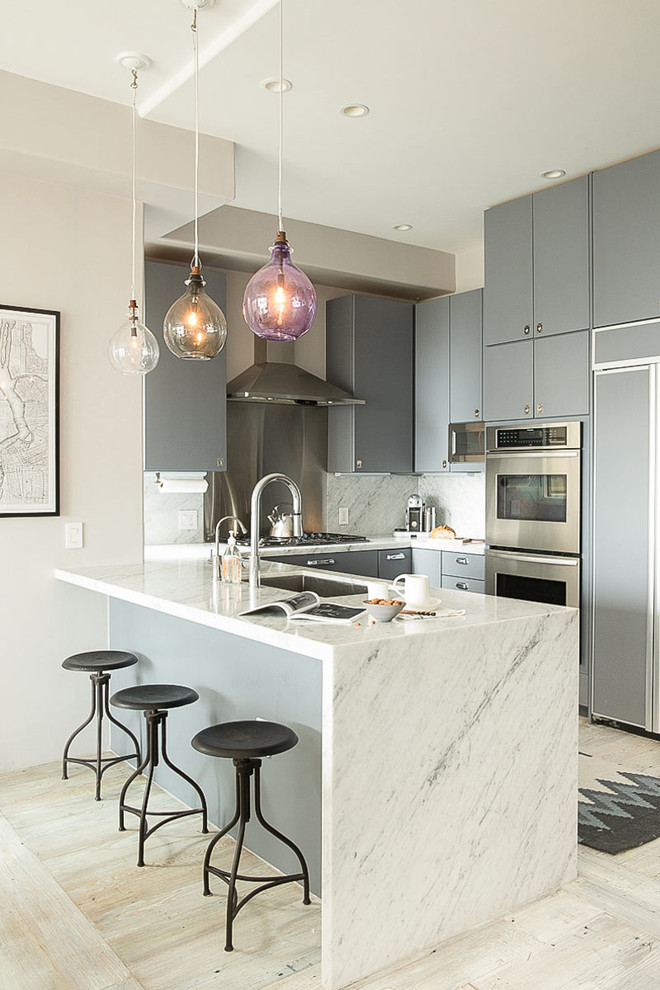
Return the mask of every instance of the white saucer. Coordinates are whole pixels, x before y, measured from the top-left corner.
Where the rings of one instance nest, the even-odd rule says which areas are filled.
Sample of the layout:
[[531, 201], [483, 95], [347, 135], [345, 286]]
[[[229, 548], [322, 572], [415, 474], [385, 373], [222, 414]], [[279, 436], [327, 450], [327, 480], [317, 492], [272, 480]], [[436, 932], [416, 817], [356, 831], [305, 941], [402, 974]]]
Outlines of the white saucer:
[[423, 603], [416, 603], [414, 604], [406, 602], [406, 610], [428, 611], [433, 609], [441, 603], [441, 599], [430, 599]]

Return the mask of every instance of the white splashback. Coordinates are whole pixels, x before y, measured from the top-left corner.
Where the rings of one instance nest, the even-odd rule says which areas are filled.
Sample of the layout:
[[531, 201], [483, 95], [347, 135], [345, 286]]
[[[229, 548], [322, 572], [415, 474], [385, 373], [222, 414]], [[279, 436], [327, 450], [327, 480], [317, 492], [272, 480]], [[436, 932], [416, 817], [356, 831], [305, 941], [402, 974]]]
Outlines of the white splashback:
[[[342, 475], [328, 475], [326, 507], [327, 517], [327, 530], [331, 532], [348, 532], [367, 536], [382, 535], [405, 525], [405, 509], [409, 495], [417, 493], [422, 496], [426, 504], [436, 506], [437, 525], [445, 524], [452, 527], [459, 536], [483, 539], [485, 535], [485, 474], [457, 474], [443, 475], [370, 475], [364, 476]], [[348, 525], [339, 525], [339, 508], [348, 508]]]

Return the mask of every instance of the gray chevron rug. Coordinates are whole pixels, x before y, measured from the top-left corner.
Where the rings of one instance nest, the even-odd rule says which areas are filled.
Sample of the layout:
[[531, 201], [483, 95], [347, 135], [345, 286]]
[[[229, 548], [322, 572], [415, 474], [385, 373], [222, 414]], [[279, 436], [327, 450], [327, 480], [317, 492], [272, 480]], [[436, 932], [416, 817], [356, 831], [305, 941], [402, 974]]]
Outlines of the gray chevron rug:
[[578, 842], [606, 853], [614, 854], [640, 846], [660, 837], [660, 778], [648, 774], [628, 771], [621, 767], [608, 765], [581, 752], [580, 757], [578, 816]]

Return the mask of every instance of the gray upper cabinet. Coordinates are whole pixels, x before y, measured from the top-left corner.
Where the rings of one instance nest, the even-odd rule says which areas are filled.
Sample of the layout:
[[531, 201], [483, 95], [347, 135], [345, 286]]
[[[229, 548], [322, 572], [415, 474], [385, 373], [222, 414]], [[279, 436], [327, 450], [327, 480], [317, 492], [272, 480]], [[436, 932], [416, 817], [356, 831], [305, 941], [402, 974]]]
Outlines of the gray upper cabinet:
[[590, 351], [589, 346], [589, 330], [497, 345], [484, 349], [484, 414], [488, 421], [512, 420], [587, 415], [589, 410]]
[[528, 196], [501, 205], [486, 211], [484, 217], [485, 282], [483, 306], [483, 337], [486, 345], [519, 339], [530, 334], [533, 319], [532, 250], [532, 197]]
[[421, 302], [416, 306], [415, 409], [415, 470], [419, 472], [479, 471], [479, 464], [449, 464], [448, 429], [450, 422], [459, 423], [477, 421], [482, 417], [482, 289]]
[[589, 221], [588, 176], [579, 178], [488, 210], [485, 214], [485, 280], [483, 325], [484, 345], [490, 345], [532, 337], [582, 330], [589, 328]]
[[326, 378], [366, 401], [366, 405], [328, 408], [328, 471], [344, 473], [372, 473], [411, 472], [413, 467], [413, 304], [370, 296], [350, 295], [331, 300], [326, 305]]
[[450, 296], [450, 422], [455, 423], [478, 421], [482, 418], [482, 321], [483, 289], [470, 291]]
[[416, 347], [415, 358], [415, 472], [440, 472], [449, 470], [448, 453], [448, 431], [450, 407], [449, 388], [450, 322], [450, 304], [448, 296], [417, 303], [415, 334]]
[[660, 152], [654, 152], [593, 173], [593, 258], [594, 326], [606, 326], [660, 317]]
[[[163, 342], [162, 328], [165, 315], [173, 302], [184, 293], [190, 266], [147, 260], [145, 267], [145, 317], [147, 324], [159, 341], [160, 355], [157, 367], [145, 377], [145, 406], [144, 429], [145, 471], [216, 471], [226, 469], [226, 351], [209, 361], [182, 360], [174, 356]], [[224, 273], [203, 269], [207, 293], [226, 312], [226, 282]]]

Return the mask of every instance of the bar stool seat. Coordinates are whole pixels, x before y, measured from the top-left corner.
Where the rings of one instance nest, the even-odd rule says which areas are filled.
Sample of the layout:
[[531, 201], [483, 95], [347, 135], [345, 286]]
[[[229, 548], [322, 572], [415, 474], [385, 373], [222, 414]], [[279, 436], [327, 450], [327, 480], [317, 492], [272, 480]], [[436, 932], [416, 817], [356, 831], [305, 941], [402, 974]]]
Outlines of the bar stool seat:
[[[135, 814], [139, 820], [138, 845], [138, 867], [144, 866], [144, 846], [147, 838], [163, 825], [173, 820], [196, 814], [202, 814], [202, 833], [208, 833], [206, 798], [201, 789], [195, 781], [171, 761], [167, 753], [166, 738], [166, 721], [169, 709], [185, 706], [196, 702], [200, 696], [195, 690], [185, 686], [169, 684], [143, 684], [120, 690], [112, 696], [111, 703], [119, 707], [143, 711], [147, 726], [147, 749], [145, 757], [135, 771], [124, 784], [119, 798], [119, 831], [125, 830], [124, 812]], [[148, 808], [155, 768], [159, 762], [159, 727], [160, 731], [160, 756], [169, 768], [193, 787], [200, 799], [200, 807], [176, 812], [166, 811], [156, 811]], [[147, 767], [147, 782], [140, 809], [126, 804], [126, 795], [131, 784]], [[149, 826], [149, 815], [159, 819], [154, 825]]]
[[[203, 870], [204, 895], [210, 896], [209, 873], [223, 880], [228, 886], [225, 951], [233, 951], [233, 922], [241, 908], [260, 891], [289, 882], [303, 882], [303, 903], [310, 904], [308, 867], [302, 853], [293, 841], [274, 828], [262, 815], [260, 800], [260, 776], [261, 758], [287, 752], [298, 744], [298, 737], [292, 729], [279, 723], [259, 720], [241, 720], [213, 725], [199, 732], [192, 740], [192, 746], [206, 755], [233, 759], [236, 778], [236, 807], [231, 821], [213, 837], [207, 848]], [[245, 827], [251, 816], [250, 797], [250, 779], [254, 774], [254, 808], [256, 816], [261, 825], [295, 853], [301, 868], [299, 874], [268, 876], [251, 876], [238, 873], [245, 834]], [[239, 828], [231, 871], [226, 871], [211, 865], [210, 861], [215, 846], [238, 822]], [[236, 890], [237, 880], [260, 884], [239, 900]]]
[[[95, 800], [101, 800], [101, 782], [103, 773], [111, 766], [123, 761], [133, 759], [141, 760], [140, 747], [137, 739], [131, 731], [111, 714], [108, 705], [110, 672], [137, 664], [138, 659], [133, 653], [111, 650], [86, 651], [67, 657], [62, 663], [63, 669], [90, 672], [92, 697], [90, 715], [72, 734], [65, 745], [62, 764], [62, 779], [68, 779], [68, 764], [78, 764], [94, 770], [96, 779]], [[113, 757], [102, 757], [102, 733], [104, 716], [126, 734], [133, 743], [134, 751], [126, 755]], [[68, 756], [73, 739], [96, 717], [97, 741], [95, 758], [78, 758]]]

